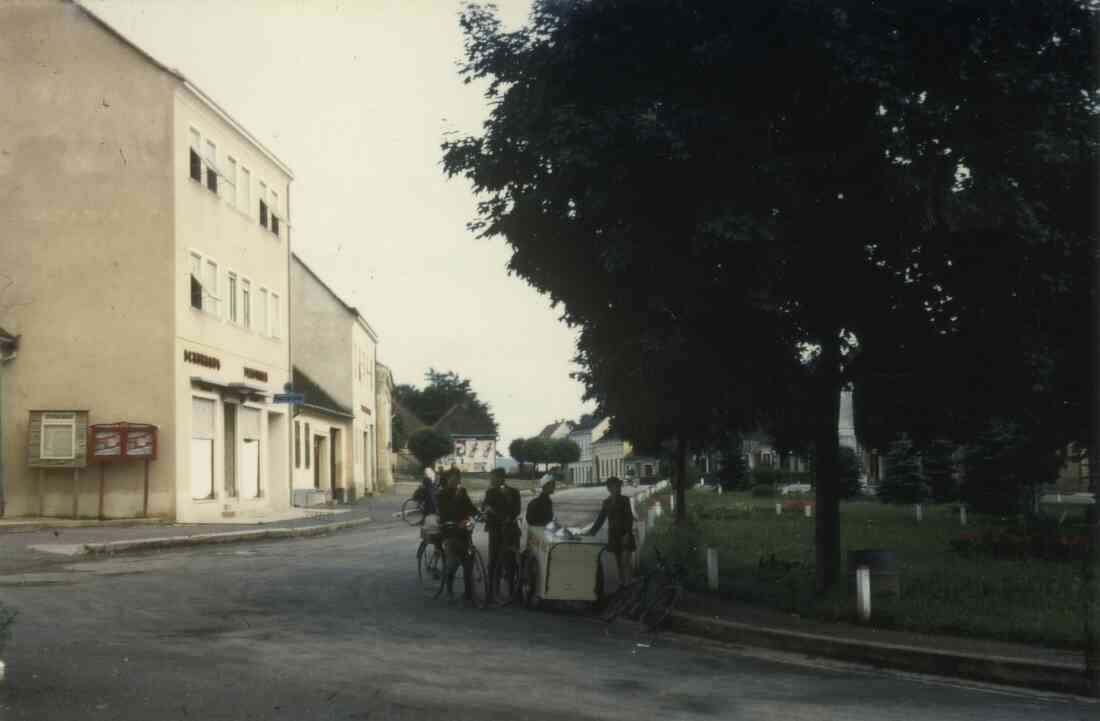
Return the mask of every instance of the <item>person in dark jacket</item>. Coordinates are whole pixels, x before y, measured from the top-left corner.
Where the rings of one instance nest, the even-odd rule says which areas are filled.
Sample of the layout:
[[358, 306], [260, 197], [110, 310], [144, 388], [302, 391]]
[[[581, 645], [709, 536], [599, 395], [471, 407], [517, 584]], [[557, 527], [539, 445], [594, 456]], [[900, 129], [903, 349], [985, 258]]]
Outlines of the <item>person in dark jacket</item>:
[[526, 511], [526, 521], [528, 526], [543, 527], [552, 522], [554, 518], [553, 505], [550, 495], [554, 492], [556, 485], [554, 480], [548, 480], [541, 487], [540, 495], [528, 503]]
[[482, 505], [486, 527], [489, 537], [489, 561], [490, 601], [494, 600], [498, 589], [505, 558], [504, 552], [509, 549], [518, 549], [520, 531], [517, 521], [522, 509], [522, 504], [519, 491], [507, 485], [505, 470], [497, 468], [491, 472], [492, 486], [487, 490]]
[[620, 583], [625, 586], [630, 581], [633, 568], [633, 554], [636, 549], [636, 542], [634, 534], [634, 526], [635, 520], [630, 499], [622, 495], [622, 480], [615, 476], [610, 476], [605, 484], [610, 494], [604, 501], [599, 514], [586, 535], [592, 536], [599, 532], [606, 521], [608, 525], [608, 551], [616, 557]]
[[472, 560], [467, 554], [469, 544], [472, 540], [468, 525], [469, 521], [478, 515], [478, 510], [460, 484], [460, 473], [449, 471], [446, 474], [446, 487], [436, 496], [443, 543], [445, 566], [447, 570], [446, 583], [448, 600], [454, 600], [454, 576], [459, 560], [462, 564], [464, 573], [464, 597], [468, 600], [473, 600], [473, 577]]

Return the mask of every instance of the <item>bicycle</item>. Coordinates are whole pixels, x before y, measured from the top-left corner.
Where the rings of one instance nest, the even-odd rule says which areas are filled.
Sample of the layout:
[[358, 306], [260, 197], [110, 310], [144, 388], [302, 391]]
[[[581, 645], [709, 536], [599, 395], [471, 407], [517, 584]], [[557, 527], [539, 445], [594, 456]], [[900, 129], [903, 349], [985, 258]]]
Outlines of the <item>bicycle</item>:
[[634, 579], [628, 584], [615, 592], [602, 613], [603, 620], [609, 624], [621, 615], [639, 621], [651, 631], [656, 631], [666, 619], [681, 597], [684, 591], [682, 583], [683, 569], [665, 560], [659, 549], [655, 549], [656, 558], [653, 570], [638, 578]]
[[420, 487], [414, 492], [413, 496], [404, 501], [400, 511], [402, 519], [411, 526], [422, 526], [428, 514], [424, 488]]
[[521, 534], [518, 525], [508, 525], [503, 529], [504, 537], [498, 550], [500, 557], [500, 565], [497, 578], [489, 577], [490, 586], [496, 585], [491, 588], [491, 597], [501, 601], [500, 590], [502, 582], [507, 587], [507, 594], [503, 597], [509, 602], [513, 602], [519, 599], [520, 589], [520, 570], [522, 566], [522, 560], [519, 547]]
[[418, 579], [424, 592], [434, 598], [438, 596], [443, 575], [442, 558], [442, 535], [439, 527], [421, 528], [421, 542], [416, 554]]
[[[473, 540], [473, 534], [477, 519], [473, 519], [462, 531], [467, 535], [465, 558], [449, 557], [448, 546], [455, 539], [446, 537], [442, 541], [442, 569], [434, 598], [438, 598], [447, 587], [449, 578], [453, 578], [454, 582], [462, 581], [465, 590], [467, 581], [464, 568], [466, 558], [469, 558], [469, 566], [473, 577], [470, 581], [469, 588], [474, 604], [478, 608], [484, 608], [487, 604], [489, 584], [483, 559]], [[456, 524], [441, 524], [441, 530], [459, 528]]]

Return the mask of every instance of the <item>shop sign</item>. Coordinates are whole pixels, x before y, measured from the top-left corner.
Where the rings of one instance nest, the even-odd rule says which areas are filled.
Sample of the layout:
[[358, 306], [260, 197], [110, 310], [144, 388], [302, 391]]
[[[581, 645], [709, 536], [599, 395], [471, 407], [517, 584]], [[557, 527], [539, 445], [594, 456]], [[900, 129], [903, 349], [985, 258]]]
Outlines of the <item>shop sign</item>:
[[194, 351], [188, 350], [184, 350], [183, 359], [186, 362], [212, 369], [220, 369], [221, 364], [218, 358]]
[[268, 372], [247, 367], [243, 367], [243, 372], [245, 377], [251, 379], [267, 383], [268, 379]]

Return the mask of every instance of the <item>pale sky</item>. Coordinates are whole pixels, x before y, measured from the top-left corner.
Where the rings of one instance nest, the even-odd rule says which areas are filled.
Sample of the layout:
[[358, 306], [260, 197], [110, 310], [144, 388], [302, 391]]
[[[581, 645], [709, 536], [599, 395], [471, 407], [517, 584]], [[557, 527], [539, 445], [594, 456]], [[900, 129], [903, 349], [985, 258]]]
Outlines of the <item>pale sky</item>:
[[[292, 248], [348, 303], [357, 307], [380, 336], [379, 359], [392, 368], [396, 382], [420, 385], [429, 366], [463, 375], [495, 412], [504, 449], [512, 438], [533, 435], [555, 418], [576, 418], [582, 411], [582, 386], [570, 378], [576, 338], [544, 297], [504, 270], [510, 253], [502, 239], [479, 240], [464, 227], [475, 215], [475, 197], [464, 179], [447, 180], [442, 172], [440, 145], [447, 131], [477, 132], [488, 111], [480, 88], [462, 83], [456, 67], [463, 56], [463, 38], [457, 22], [460, 0], [83, 0], [85, 5], [165, 65], [179, 69], [292, 168], [291, 209]], [[514, 28], [526, 20], [531, 0], [496, 0], [506, 25]]]

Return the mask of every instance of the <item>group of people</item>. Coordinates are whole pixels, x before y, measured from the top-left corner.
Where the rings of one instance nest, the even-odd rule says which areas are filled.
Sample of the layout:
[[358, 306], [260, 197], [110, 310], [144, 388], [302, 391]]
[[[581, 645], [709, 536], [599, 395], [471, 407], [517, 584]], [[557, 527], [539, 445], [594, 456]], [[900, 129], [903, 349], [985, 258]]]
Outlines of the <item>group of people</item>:
[[[461, 485], [461, 472], [455, 465], [445, 471], [434, 471], [430, 466], [425, 468], [423, 484], [427, 515], [437, 514], [441, 531], [441, 543], [445, 559], [461, 558], [464, 574], [464, 597], [472, 600], [472, 559], [467, 552], [472, 539], [470, 521], [480, 516], [483, 520], [489, 537], [489, 601], [495, 601], [507, 549], [518, 549], [521, 535], [518, 519], [522, 511], [522, 503], [519, 491], [509, 486], [504, 469], [495, 469], [490, 473], [491, 483], [479, 510]], [[606, 522], [608, 526], [607, 550], [615, 557], [621, 585], [629, 582], [633, 567], [633, 553], [638, 549], [634, 532], [635, 519], [629, 498], [622, 494], [623, 481], [613, 475], [605, 482], [609, 495], [603, 502], [599, 514], [584, 535], [595, 536]], [[556, 491], [556, 482], [551, 478], [542, 483], [539, 494], [527, 505], [525, 519], [529, 529], [527, 542], [530, 546], [531, 529], [549, 526], [555, 519], [551, 496]], [[454, 600], [454, 573], [447, 573], [446, 590], [449, 599]], [[437, 476], [443, 487], [437, 491], [436, 482]]]

